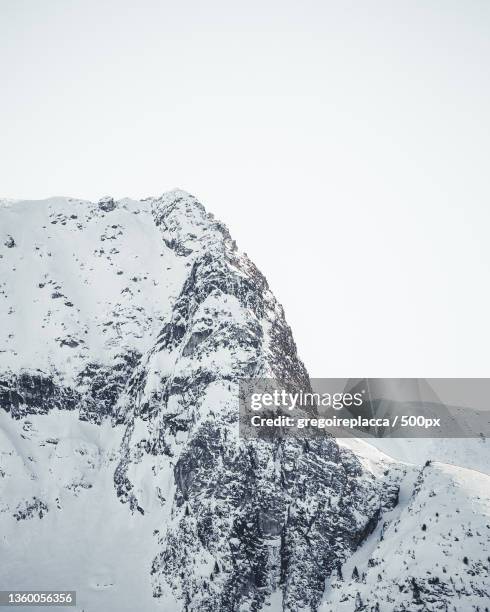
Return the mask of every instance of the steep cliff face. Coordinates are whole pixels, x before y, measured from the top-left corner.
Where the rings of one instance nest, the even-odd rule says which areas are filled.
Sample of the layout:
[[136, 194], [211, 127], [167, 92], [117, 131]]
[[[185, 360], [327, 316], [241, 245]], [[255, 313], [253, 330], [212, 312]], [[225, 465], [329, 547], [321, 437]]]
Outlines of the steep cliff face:
[[[161, 550], [152, 563], [154, 593], [170, 605], [197, 610], [259, 610], [277, 589], [284, 594], [284, 610], [297, 610], [301, 604], [315, 610], [322, 595], [325, 575], [358, 545], [377, 522], [381, 507], [379, 486], [362, 469], [352, 454], [340, 452], [334, 441], [265, 443], [240, 441], [237, 435], [238, 379], [251, 376], [283, 378], [304, 389], [309, 383], [281, 309], [262, 275], [244, 255], [239, 254], [225, 227], [213, 220], [197, 202], [184, 194], [173, 194], [153, 203], [153, 213], [165, 244], [188, 262], [189, 274], [154, 347], [144, 356], [119, 404], [118, 416], [126, 426], [121, 459], [115, 474], [116, 489], [122, 500], [141, 513], [154, 502], [145, 494], [151, 490], [165, 509], [158, 537]], [[175, 491], [163, 501], [155, 484], [170, 471]], [[140, 471], [134, 466], [157, 460], [150, 471]]]
[[[105, 198], [97, 204], [65, 199], [0, 205], [2, 320], [0, 355], [0, 423], [2, 435], [0, 466], [2, 545], [13, 562], [0, 571], [3, 583], [19, 588], [68, 588], [63, 580], [79, 586], [79, 609], [192, 611], [318, 610], [324, 597], [325, 580], [342, 574], [342, 566], [397, 507], [400, 484], [410, 469], [398, 466], [388, 477], [327, 437], [320, 440], [242, 440], [238, 435], [238, 381], [244, 377], [273, 377], [288, 380], [292, 386], [308, 388], [308, 378], [281, 308], [260, 272], [236, 247], [226, 228], [186, 192], [177, 191], [139, 202]], [[39, 548], [50, 552], [50, 563], [39, 561]], [[77, 542], [79, 549], [63, 547], [63, 537]]]

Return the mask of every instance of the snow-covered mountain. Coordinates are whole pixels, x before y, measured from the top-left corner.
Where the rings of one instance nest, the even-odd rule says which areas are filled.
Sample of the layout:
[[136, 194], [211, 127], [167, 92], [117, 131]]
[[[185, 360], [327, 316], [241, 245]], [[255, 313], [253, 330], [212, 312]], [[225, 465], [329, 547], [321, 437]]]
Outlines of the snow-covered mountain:
[[[400, 463], [361, 440], [341, 440], [342, 444], [353, 450], [367, 468], [382, 478], [394, 479], [399, 485], [399, 502], [390, 512], [386, 512], [374, 531], [342, 567], [342, 575], [331, 575], [327, 580], [321, 612], [361, 610], [401, 611], [422, 610], [462, 611], [471, 610], [487, 611], [490, 607], [489, 558], [490, 540], [489, 475], [474, 469], [468, 469], [427, 459], [422, 467], [415, 463]], [[474, 449], [467, 461], [471, 461], [478, 449], [484, 458], [484, 448], [479, 448], [477, 440], [445, 440], [442, 445], [442, 454], [446, 453], [453, 442], [460, 451], [467, 444]], [[413, 451], [421, 441], [419, 459], [423, 458], [427, 440], [413, 440]], [[393, 440], [377, 440], [376, 443], [387, 442], [394, 448]], [[397, 440], [403, 447], [408, 440]]]
[[[225, 226], [213, 218], [193, 196], [177, 191], [140, 201], [104, 199], [96, 203], [58, 197], [40, 202], [0, 202], [0, 539], [0, 584], [11, 589], [76, 589], [77, 609], [89, 611], [184, 611], [225, 612], [349, 610], [484, 610], [488, 602], [489, 483], [487, 475], [441, 464], [395, 460], [374, 447], [355, 441], [339, 444], [333, 439], [265, 441], [238, 438], [238, 382], [242, 377], [275, 377], [305, 389], [310, 384], [282, 310], [263, 276], [244, 254], [239, 253]], [[482, 440], [475, 456], [484, 458], [486, 447]]]

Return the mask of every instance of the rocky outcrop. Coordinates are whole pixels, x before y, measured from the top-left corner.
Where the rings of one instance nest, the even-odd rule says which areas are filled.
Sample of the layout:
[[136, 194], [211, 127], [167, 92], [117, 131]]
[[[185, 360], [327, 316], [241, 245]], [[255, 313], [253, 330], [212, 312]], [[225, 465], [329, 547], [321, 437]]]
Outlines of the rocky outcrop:
[[0, 407], [11, 414], [13, 418], [21, 418], [31, 414], [46, 414], [53, 409], [73, 410], [79, 404], [79, 393], [75, 390], [58, 383], [54, 377], [46, 374], [40, 370], [36, 371], [23, 370], [17, 373], [7, 372], [2, 373], [0, 381]]

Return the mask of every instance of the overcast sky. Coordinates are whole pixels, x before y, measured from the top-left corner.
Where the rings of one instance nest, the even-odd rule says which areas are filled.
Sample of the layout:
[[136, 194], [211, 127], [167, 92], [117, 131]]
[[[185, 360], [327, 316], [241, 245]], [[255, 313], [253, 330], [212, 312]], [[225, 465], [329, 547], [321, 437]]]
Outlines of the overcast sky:
[[413, 376], [490, 376], [490, 293], [489, 288], [490, 232], [490, 2], [477, 0], [375, 1], [249, 1], [0, 0], [0, 197], [37, 198], [60, 195], [97, 199], [104, 195], [139, 198], [179, 187], [191, 192], [228, 225], [233, 236], [266, 275], [291, 324], [300, 353], [311, 374], [318, 377]]

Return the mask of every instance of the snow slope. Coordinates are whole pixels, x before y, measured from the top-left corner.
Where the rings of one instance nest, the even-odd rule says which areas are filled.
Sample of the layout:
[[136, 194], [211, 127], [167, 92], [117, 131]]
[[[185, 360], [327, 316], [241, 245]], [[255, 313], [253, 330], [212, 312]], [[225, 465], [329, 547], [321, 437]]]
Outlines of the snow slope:
[[1, 208], [0, 241], [0, 315], [2, 323], [0, 330], [0, 370], [23, 368], [40, 368], [53, 373], [70, 383], [88, 361], [109, 362], [116, 353], [129, 349], [146, 351], [161, 327], [182, 287], [186, 274], [186, 262], [164, 244], [154, 220], [150, 202], [120, 201], [115, 203], [108, 197], [97, 204], [73, 199], [55, 198], [44, 201], [14, 202]]
[[[149, 560], [152, 549], [156, 555], [153, 533], [155, 517], [128, 514], [114, 494], [113, 483], [114, 460], [120, 444], [122, 427], [112, 428], [109, 423], [102, 426], [80, 421], [74, 412], [55, 412], [47, 416], [34, 415], [26, 421], [15, 421], [0, 410], [0, 464], [4, 473], [2, 480], [0, 548], [2, 557], [1, 580], [2, 588], [25, 590], [77, 590], [77, 610], [161, 610], [151, 591]], [[6, 499], [13, 512], [5, 511]], [[46, 510], [36, 505], [36, 500], [42, 503]]]
[[403, 484], [398, 506], [387, 515], [363, 546], [342, 567], [342, 577], [332, 575], [326, 583], [322, 612], [331, 612], [339, 610], [389, 610], [395, 612], [409, 610], [486, 610], [490, 601], [489, 565], [490, 533], [490, 477], [477, 471], [432, 462], [423, 468], [413, 482], [413, 471]]

